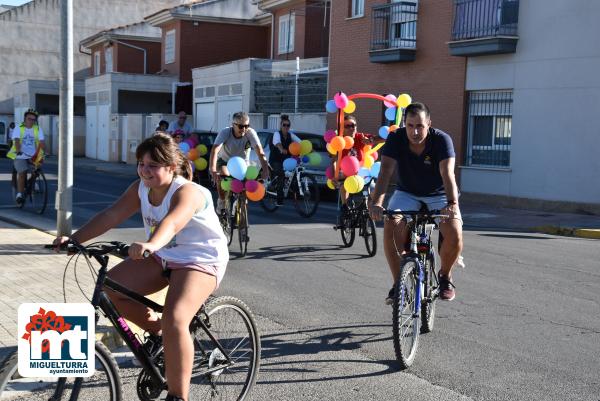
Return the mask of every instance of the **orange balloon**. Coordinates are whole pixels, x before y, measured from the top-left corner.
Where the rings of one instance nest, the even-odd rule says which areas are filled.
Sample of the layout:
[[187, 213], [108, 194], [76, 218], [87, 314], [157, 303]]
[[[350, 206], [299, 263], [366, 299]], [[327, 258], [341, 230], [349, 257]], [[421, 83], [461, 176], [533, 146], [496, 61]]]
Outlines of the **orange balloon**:
[[199, 157], [199, 153], [197, 149], [193, 148], [188, 152], [188, 159], [193, 161], [197, 159]]
[[345, 142], [344, 149], [349, 150], [347, 149], [351, 149], [354, 145], [354, 140], [352, 137], [348, 136], [344, 136], [343, 138]]
[[389, 132], [395, 132], [399, 127], [400, 126], [393, 124], [395, 125], [391, 125], [388, 129]]
[[296, 156], [300, 155], [301, 150], [301, 146], [300, 143], [294, 142], [292, 142], [289, 146], [289, 151], [292, 155]]
[[259, 201], [264, 197], [265, 193], [265, 188], [263, 184], [259, 182], [259, 185], [256, 191], [252, 192], [246, 192], [246, 195], [249, 200], [254, 201]]
[[346, 142], [343, 137], [337, 136], [332, 139], [330, 143], [330, 147], [337, 152], [341, 151], [345, 148]]

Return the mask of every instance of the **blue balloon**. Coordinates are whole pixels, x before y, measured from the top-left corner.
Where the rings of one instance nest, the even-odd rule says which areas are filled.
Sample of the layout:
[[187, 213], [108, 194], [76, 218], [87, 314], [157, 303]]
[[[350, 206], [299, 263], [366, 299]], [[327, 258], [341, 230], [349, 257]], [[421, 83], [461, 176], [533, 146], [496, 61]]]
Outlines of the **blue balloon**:
[[371, 168], [370, 171], [370, 175], [373, 177], [378, 177], [381, 167], [381, 162], [375, 162]]
[[334, 100], [328, 100], [326, 104], [326, 111], [330, 113], [336, 113], [338, 110]]
[[284, 160], [283, 165], [284, 170], [289, 171], [291, 171], [295, 169], [298, 163], [296, 159], [292, 158], [288, 158]]
[[371, 171], [367, 168], [365, 167], [361, 167], [358, 172], [358, 175], [363, 177], [364, 178], [368, 177], [371, 175]]
[[392, 108], [388, 108], [385, 112], [385, 115], [386, 119], [391, 121], [395, 121], [397, 109], [394, 107], [390, 107]]
[[388, 126], [381, 126], [378, 132], [379, 136], [383, 139], [387, 139], [388, 135], [389, 135]]
[[302, 163], [306, 164], [310, 161], [309, 157], [305, 155], [306, 156], [303, 156], [301, 160], [302, 160]]
[[189, 152], [190, 148], [189, 144], [184, 142], [183, 142], [179, 144], [180, 150], [185, 154], [187, 154]]
[[245, 178], [247, 167], [246, 161], [242, 158], [237, 156], [229, 159], [227, 163], [227, 167], [231, 176], [241, 181]]

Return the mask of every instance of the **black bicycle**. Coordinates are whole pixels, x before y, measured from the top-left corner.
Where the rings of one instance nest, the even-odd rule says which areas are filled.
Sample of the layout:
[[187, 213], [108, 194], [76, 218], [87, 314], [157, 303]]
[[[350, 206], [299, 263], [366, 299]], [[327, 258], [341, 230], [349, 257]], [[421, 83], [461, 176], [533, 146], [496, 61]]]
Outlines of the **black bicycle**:
[[273, 212], [277, 210], [279, 206], [277, 203], [277, 194], [278, 190], [283, 192], [283, 197], [286, 198], [291, 195], [294, 200], [294, 204], [297, 211], [302, 217], [310, 217], [315, 214], [319, 203], [319, 189], [316, 180], [313, 175], [305, 172], [305, 168], [300, 162], [293, 170], [284, 172], [283, 176], [279, 175], [275, 175], [264, 183], [266, 190], [264, 198], [260, 202], [262, 207], [268, 212]]
[[[29, 201], [33, 209], [39, 214], [43, 214], [46, 208], [48, 200], [48, 191], [46, 178], [40, 164], [35, 164], [29, 161], [30, 167], [27, 172], [23, 202], [17, 204], [18, 208], [23, 208], [26, 202]], [[12, 174], [12, 183], [13, 199], [16, 199], [17, 189], [17, 172], [13, 167]]]
[[245, 191], [238, 193], [227, 191], [225, 198], [225, 206], [219, 215], [219, 220], [222, 228], [227, 238], [228, 245], [231, 245], [233, 238], [233, 230], [238, 229], [238, 237], [241, 257], [247, 255], [247, 245], [249, 241], [249, 223], [247, 201]]
[[376, 227], [374, 222], [371, 218], [368, 211], [368, 202], [371, 184], [371, 179], [365, 185], [360, 197], [351, 194], [347, 202], [347, 208], [343, 208], [339, 220], [338, 225], [334, 226], [335, 231], [339, 229], [344, 247], [351, 247], [355, 241], [356, 229], [358, 229], [359, 235], [364, 238], [366, 249], [369, 257], [376, 255], [377, 249]]
[[[226, 296], [209, 299], [197, 312], [189, 326], [190, 334], [193, 339], [195, 352], [190, 389], [190, 399], [244, 400], [255, 383], [259, 369], [261, 348], [259, 336], [253, 314], [243, 302], [233, 297]], [[83, 256], [91, 269], [90, 258], [94, 258], [101, 266], [98, 272], [95, 288], [91, 302], [96, 310], [96, 324], [101, 312], [109, 319], [117, 332], [141, 364], [142, 369], [138, 376], [136, 388], [139, 399], [143, 401], [157, 400], [167, 388], [165, 376], [162, 337], [150, 334], [142, 341], [133, 333], [103, 289], [108, 288], [125, 295], [161, 314], [164, 307], [126, 288], [107, 277], [108, 253], [127, 256], [128, 245], [119, 242], [97, 243], [86, 247], [70, 242], [67, 250]], [[119, 401], [124, 399], [119, 368], [112, 354], [101, 342], [95, 344], [95, 372], [93, 376], [84, 378], [49, 378], [34, 379], [21, 377], [17, 370], [17, 351], [8, 356], [0, 366], [0, 398], [17, 394], [15, 399], [81, 400]]]
[[[420, 333], [428, 333], [433, 329], [435, 316], [435, 303], [439, 295], [439, 281], [436, 272], [436, 261], [435, 250], [432, 244], [432, 234], [437, 225], [436, 219], [448, 217], [438, 210], [428, 211], [392, 211], [388, 210], [383, 213], [388, 216], [402, 215], [407, 224], [410, 235], [408, 249], [401, 262], [399, 277], [394, 286], [393, 313], [393, 340], [396, 357], [402, 368], [407, 368], [412, 365], [416, 355]], [[440, 232], [439, 239], [439, 245], [443, 239]]]

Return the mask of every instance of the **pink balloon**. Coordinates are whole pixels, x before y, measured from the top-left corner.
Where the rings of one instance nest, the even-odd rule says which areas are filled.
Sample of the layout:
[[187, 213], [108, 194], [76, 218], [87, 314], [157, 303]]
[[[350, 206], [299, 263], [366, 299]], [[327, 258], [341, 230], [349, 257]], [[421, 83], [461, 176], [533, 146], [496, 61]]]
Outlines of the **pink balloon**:
[[378, 159], [378, 152], [376, 151], [372, 153], [371, 155], [375, 161], [376, 160]]
[[191, 137], [187, 140], [191, 142], [191, 147], [194, 148], [199, 144], [199, 142], [195, 137]]
[[190, 149], [195, 147], [194, 145], [194, 141], [192, 141], [192, 140], [188, 138], [189, 139], [187, 139], [183, 142], [186, 143], [190, 146]]
[[336, 105], [339, 109], [344, 109], [348, 104], [349, 100], [346, 95], [342, 92], [338, 92], [334, 97], [334, 101]]
[[254, 192], [258, 189], [259, 185], [258, 181], [254, 180], [249, 180], [245, 182], [245, 188], [247, 192]]
[[397, 107], [396, 100], [397, 102], [397, 100], [396, 96], [392, 94], [389, 94], [384, 97], [389, 100], [388, 101], [384, 101], [384, 103], [388, 108], [393, 107]]
[[328, 179], [332, 179], [334, 178], [334, 174], [332, 166], [328, 166], [325, 171], [325, 174]]
[[332, 130], [329, 130], [325, 132], [324, 136], [324, 140], [328, 143], [330, 143], [332, 139], [336, 136], [336, 132]]
[[358, 160], [355, 156], [347, 156], [342, 159], [340, 166], [343, 173], [346, 177], [352, 176], [357, 174], [359, 170], [360, 166], [360, 164]]
[[231, 190], [235, 193], [239, 193], [243, 191], [244, 189], [244, 185], [242, 181], [235, 179], [233, 179], [231, 185]]

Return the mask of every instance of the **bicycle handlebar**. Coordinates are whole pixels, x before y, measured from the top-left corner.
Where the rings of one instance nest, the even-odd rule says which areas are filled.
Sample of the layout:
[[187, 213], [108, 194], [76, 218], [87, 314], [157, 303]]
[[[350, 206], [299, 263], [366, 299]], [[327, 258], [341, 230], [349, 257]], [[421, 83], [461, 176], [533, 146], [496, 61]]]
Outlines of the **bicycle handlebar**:
[[393, 216], [396, 215], [406, 215], [414, 217], [437, 218], [447, 218], [450, 216], [443, 214], [441, 210], [421, 211], [411, 211], [389, 210], [384, 210], [383, 215]]
[[[116, 241], [101, 244], [97, 244], [86, 246], [80, 244], [70, 239], [69, 241], [60, 245], [60, 249], [72, 253], [80, 252], [85, 253], [89, 256], [100, 256], [111, 253], [121, 257], [129, 257], [128, 253], [130, 245], [122, 242]], [[151, 255], [151, 251], [145, 250], [142, 257], [146, 258]], [[50, 244], [52, 245], [44, 245], [44, 248], [49, 249], [55, 249], [56, 245]]]

